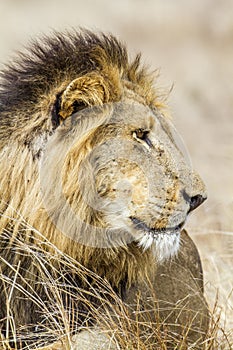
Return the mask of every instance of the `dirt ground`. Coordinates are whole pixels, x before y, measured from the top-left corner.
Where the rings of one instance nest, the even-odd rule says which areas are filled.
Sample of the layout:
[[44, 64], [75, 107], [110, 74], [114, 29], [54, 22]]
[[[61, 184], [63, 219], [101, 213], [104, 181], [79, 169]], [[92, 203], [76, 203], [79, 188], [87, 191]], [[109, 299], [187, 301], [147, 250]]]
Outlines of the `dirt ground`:
[[198, 170], [205, 182], [208, 190], [208, 201], [196, 211], [188, 223], [189, 230], [197, 243], [201, 252], [205, 272], [207, 297], [212, 304], [218, 290], [220, 303], [223, 308], [222, 319], [227, 322], [227, 329], [232, 328], [233, 312], [233, 203], [233, 4], [232, 0], [206, 0], [202, 1], [188, 0], [120, 0], [116, 1], [102, 0], [64, 0], [0, 0], [0, 69], [8, 61], [14, 52], [21, 48], [32, 38], [43, 33], [49, 34], [53, 29], [59, 30], [81, 27], [110, 32], [118, 36], [127, 44], [132, 55], [140, 50], [143, 54], [143, 61], [154, 69], [159, 68], [161, 72], [159, 84], [169, 90], [173, 86], [169, 99], [169, 105], [176, 127], [187, 145], [193, 166]]

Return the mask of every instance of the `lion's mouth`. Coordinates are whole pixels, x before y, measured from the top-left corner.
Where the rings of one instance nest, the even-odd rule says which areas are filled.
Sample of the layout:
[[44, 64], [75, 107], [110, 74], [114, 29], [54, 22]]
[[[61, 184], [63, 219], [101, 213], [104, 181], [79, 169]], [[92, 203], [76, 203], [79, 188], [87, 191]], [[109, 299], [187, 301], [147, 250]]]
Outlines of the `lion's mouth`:
[[177, 254], [179, 249], [180, 241], [180, 233], [184, 225], [184, 221], [179, 224], [175, 226], [157, 229], [151, 228], [144, 222], [139, 219], [134, 217], [130, 217], [135, 229], [139, 232], [139, 234], [136, 240], [139, 246], [145, 251], [150, 248], [151, 248], [158, 262], [161, 262]]
[[156, 238], [159, 235], [161, 235], [169, 233], [177, 233], [181, 231], [185, 223], [184, 221], [177, 225], [172, 227], [168, 227], [157, 229], [149, 227], [146, 223], [135, 217], [130, 217], [130, 218], [134, 225], [134, 228], [143, 232], [148, 233], [154, 237], [152, 238]]

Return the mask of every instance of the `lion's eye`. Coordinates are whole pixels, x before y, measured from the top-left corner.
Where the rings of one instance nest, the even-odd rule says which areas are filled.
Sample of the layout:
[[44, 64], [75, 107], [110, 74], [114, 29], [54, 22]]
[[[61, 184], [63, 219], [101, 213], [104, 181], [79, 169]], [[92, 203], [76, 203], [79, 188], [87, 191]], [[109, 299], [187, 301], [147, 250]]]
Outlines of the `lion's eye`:
[[146, 137], [148, 133], [148, 131], [145, 131], [141, 129], [140, 129], [136, 131], [135, 131], [137, 139], [138, 138], [144, 140]]
[[150, 147], [152, 147], [152, 144], [151, 139], [150, 141], [148, 134], [149, 136], [149, 130], [140, 129], [133, 131], [133, 136], [136, 140], [140, 142], [144, 142]]

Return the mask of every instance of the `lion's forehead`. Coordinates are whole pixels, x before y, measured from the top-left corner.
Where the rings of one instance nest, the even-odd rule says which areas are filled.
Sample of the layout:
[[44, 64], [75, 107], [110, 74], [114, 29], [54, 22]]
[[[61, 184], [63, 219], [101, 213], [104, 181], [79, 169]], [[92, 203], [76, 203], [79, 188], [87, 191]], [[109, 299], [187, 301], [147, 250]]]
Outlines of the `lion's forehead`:
[[113, 111], [111, 121], [116, 124], [121, 123], [128, 125], [132, 125], [139, 126], [138, 124], [142, 124], [143, 127], [152, 128], [155, 121], [157, 117], [155, 112], [148, 106], [144, 103], [136, 101], [133, 99], [123, 98], [122, 101], [113, 104]]

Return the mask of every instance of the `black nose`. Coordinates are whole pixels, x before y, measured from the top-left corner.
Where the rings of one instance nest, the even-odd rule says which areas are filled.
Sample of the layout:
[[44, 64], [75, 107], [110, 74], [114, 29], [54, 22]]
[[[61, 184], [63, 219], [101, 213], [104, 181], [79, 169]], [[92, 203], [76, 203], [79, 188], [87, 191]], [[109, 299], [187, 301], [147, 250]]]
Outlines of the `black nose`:
[[197, 194], [199, 195], [196, 195], [190, 198], [190, 207], [189, 212], [193, 211], [194, 210], [203, 203], [206, 199], [206, 197], [201, 196], [203, 195]]

